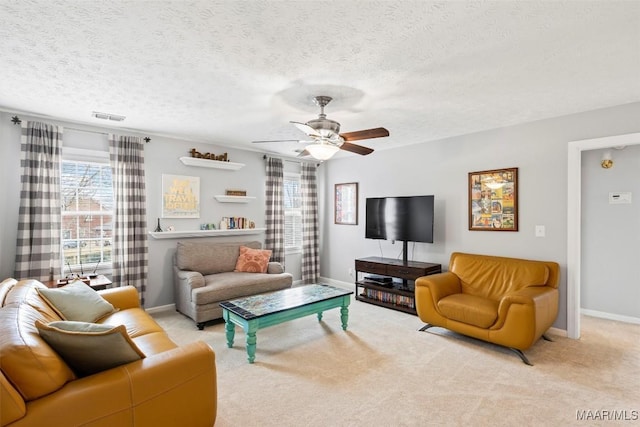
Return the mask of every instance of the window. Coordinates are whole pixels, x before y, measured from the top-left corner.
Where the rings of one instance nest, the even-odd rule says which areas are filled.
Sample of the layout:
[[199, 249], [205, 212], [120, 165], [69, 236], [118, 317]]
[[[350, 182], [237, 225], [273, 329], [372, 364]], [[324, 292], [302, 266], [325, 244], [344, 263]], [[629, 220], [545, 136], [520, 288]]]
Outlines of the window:
[[62, 216], [61, 239], [64, 265], [75, 273], [91, 273], [100, 266], [111, 266], [111, 252], [113, 217], [113, 195], [111, 169], [108, 164], [79, 161], [63, 160], [61, 178]]
[[302, 251], [302, 196], [300, 186], [300, 175], [292, 173], [284, 173], [284, 203], [285, 225], [285, 252], [289, 253]]

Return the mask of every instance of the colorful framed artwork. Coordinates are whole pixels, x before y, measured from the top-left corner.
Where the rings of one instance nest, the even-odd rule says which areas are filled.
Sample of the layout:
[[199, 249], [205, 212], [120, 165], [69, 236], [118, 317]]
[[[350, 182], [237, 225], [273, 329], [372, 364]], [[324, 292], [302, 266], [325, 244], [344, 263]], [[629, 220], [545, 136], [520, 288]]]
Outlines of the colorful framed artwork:
[[200, 195], [200, 177], [174, 175], [162, 174], [162, 218], [200, 218], [200, 207], [199, 203]]
[[469, 230], [478, 231], [518, 231], [518, 168], [507, 168], [469, 173]]
[[341, 184], [335, 184], [335, 207], [334, 212], [335, 224], [354, 225], [358, 225], [358, 183], [345, 183]]

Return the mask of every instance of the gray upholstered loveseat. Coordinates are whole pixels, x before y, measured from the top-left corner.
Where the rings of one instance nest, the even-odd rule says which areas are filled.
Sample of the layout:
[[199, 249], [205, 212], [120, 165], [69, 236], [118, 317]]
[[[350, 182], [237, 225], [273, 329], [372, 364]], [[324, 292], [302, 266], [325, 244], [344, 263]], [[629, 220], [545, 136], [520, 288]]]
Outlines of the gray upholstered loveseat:
[[228, 300], [291, 287], [293, 280], [292, 275], [284, 272], [282, 265], [276, 262], [269, 262], [267, 273], [240, 272], [234, 271], [240, 252], [240, 245], [255, 249], [261, 249], [261, 243], [256, 241], [248, 242], [186, 242], [178, 242], [174, 262], [174, 289], [176, 310], [194, 320], [199, 329], [203, 329], [206, 321], [222, 318], [222, 310], [218, 303]]

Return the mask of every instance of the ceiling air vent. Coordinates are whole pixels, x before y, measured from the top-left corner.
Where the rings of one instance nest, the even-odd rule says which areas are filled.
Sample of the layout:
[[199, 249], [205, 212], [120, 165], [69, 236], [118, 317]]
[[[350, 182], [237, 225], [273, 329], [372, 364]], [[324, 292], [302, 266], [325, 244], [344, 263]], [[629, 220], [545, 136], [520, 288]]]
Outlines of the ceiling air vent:
[[92, 112], [92, 116], [99, 119], [115, 121], [121, 122], [121, 121], [125, 120], [125, 116], [113, 114], [97, 112], [93, 111], [95, 112]]

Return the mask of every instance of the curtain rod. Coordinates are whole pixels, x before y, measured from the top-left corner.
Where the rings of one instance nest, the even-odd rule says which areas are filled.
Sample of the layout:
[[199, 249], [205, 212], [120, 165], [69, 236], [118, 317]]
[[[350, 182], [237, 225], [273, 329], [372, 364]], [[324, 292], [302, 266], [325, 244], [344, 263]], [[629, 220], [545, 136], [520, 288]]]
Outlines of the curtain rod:
[[[109, 136], [109, 132], [105, 132], [89, 130], [81, 129], [76, 128], [68, 126], [61, 126], [65, 129], [76, 131], [96, 134], [105, 135]], [[23, 123], [22, 122], [22, 120], [16, 115], [11, 118], [11, 122], [15, 125]], [[147, 137], [144, 137], [143, 140], [147, 143], [151, 142], [151, 138]]]
[[[267, 156], [266, 154], [264, 155], [263, 156], [264, 161], [265, 160], [269, 158], [278, 158], [286, 162], [297, 163], [297, 164], [308, 163], [313, 163], [313, 161], [309, 160], [295, 160], [278, 157], [271, 156]], [[320, 166], [320, 163], [317, 163], [316, 166]]]

